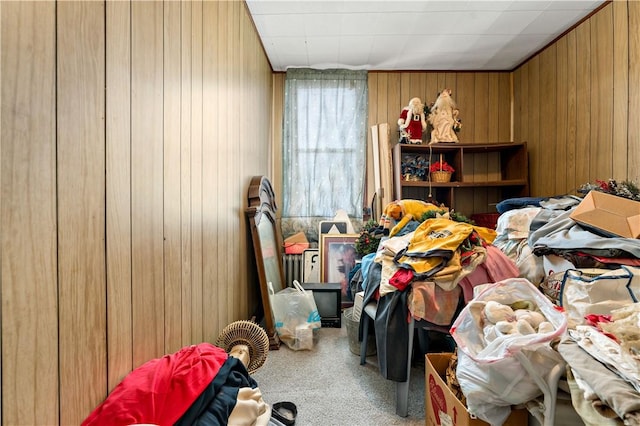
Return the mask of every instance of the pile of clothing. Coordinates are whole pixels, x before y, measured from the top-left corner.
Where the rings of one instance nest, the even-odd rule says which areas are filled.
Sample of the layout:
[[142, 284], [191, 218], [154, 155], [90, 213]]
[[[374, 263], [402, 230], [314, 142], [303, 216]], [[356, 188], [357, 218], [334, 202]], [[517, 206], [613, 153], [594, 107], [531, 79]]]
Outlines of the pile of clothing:
[[223, 349], [208, 343], [203, 343], [185, 347], [174, 353], [148, 361], [131, 372], [118, 384], [104, 401], [83, 421], [82, 426], [150, 424], [161, 425], [217, 425], [238, 424], [269, 425], [272, 412], [271, 407], [265, 403], [255, 380], [251, 378], [244, 364], [237, 358], [229, 356]]
[[393, 217], [398, 222], [386, 227], [391, 229], [390, 237], [383, 238], [376, 252], [366, 256], [362, 262], [364, 296], [363, 307], [373, 300], [377, 301], [376, 317], [374, 321], [379, 364], [381, 373], [387, 380], [406, 381], [406, 354], [408, 342], [408, 319], [410, 314], [417, 321], [424, 321], [435, 326], [449, 326], [466, 302], [473, 298], [473, 288], [478, 285], [518, 276], [519, 272], [513, 261], [491, 244], [496, 236], [495, 230], [455, 220], [447, 213], [437, 214], [424, 220], [415, 217]]
[[574, 407], [586, 425], [640, 425], [640, 303], [640, 239], [613, 236], [582, 225], [572, 219], [571, 214], [583, 199], [573, 196], [562, 196], [550, 198], [526, 198], [507, 200], [497, 206], [502, 213], [498, 221], [496, 238], [493, 243], [517, 264], [523, 277], [535, 284], [548, 299], [564, 311], [568, 319], [568, 332], [562, 336], [557, 349], [567, 364], [566, 377]]

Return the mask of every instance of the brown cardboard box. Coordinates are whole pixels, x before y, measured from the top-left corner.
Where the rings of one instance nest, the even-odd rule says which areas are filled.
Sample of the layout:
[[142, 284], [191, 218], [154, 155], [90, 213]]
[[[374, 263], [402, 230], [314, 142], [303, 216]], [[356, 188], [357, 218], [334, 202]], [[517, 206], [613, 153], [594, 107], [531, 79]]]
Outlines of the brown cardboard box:
[[302, 254], [304, 250], [309, 248], [309, 243], [304, 232], [299, 232], [285, 239], [284, 244], [285, 254]]
[[584, 198], [578, 206], [574, 209], [570, 215], [572, 219], [582, 225], [595, 228], [602, 231], [606, 234], [628, 238], [640, 238], [640, 202], [617, 196], [597, 191], [591, 190]]
[[[431, 353], [426, 355], [425, 365], [426, 375], [426, 382], [425, 401], [426, 411], [425, 415], [426, 421], [426, 426], [489, 426], [489, 424], [479, 419], [472, 419], [469, 414], [466, 408], [455, 396], [447, 385], [444, 378], [452, 353]], [[528, 413], [526, 409], [517, 409], [512, 411], [503, 426], [523, 426], [528, 424]]]

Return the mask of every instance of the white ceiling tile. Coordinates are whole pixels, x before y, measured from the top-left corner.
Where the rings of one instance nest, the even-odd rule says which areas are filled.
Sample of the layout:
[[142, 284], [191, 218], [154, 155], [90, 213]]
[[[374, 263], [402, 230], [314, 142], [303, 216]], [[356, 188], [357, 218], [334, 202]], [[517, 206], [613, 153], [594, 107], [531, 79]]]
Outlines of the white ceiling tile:
[[590, 13], [606, 1], [576, 0], [449, 0], [377, 1], [357, 0], [247, 0], [246, 2], [274, 70], [283, 70], [290, 66], [308, 66], [312, 64], [323, 64], [327, 66], [387, 70], [411, 69], [454, 70], [512, 69]]
[[341, 34], [341, 23], [343, 14], [315, 14], [312, 19], [300, 20], [304, 25], [305, 36], [316, 36], [337, 35]]
[[548, 10], [575, 10], [590, 11], [596, 9], [602, 5], [603, 1], [587, 0], [553, 0], [555, 1], [550, 1], [547, 7]]
[[270, 49], [277, 49], [280, 54], [286, 53], [298, 55], [307, 55], [307, 44], [304, 38], [294, 37], [270, 37], [263, 40], [263, 44], [270, 46]]
[[517, 0], [513, 1], [507, 2], [509, 6], [507, 10], [516, 11], [531, 11], [533, 12], [538, 11], [542, 11], [548, 8], [550, 4], [560, 2], [557, 0]]
[[306, 20], [296, 18], [296, 15], [287, 15], [280, 14], [276, 15], [263, 15], [258, 17], [258, 20], [254, 20], [256, 26], [261, 34], [272, 37], [298, 37], [305, 36]]
[[489, 34], [504, 35], [512, 35], [521, 33], [526, 28], [532, 24], [539, 16], [543, 12], [533, 11], [506, 11], [501, 14], [493, 23], [491, 27], [485, 32]]
[[571, 26], [570, 22], [575, 22], [580, 20], [582, 14], [574, 10], [557, 10], [555, 11], [545, 11], [539, 16], [528, 26], [522, 30], [522, 34], [546, 34], [551, 35], [558, 31], [558, 35], [563, 32]]

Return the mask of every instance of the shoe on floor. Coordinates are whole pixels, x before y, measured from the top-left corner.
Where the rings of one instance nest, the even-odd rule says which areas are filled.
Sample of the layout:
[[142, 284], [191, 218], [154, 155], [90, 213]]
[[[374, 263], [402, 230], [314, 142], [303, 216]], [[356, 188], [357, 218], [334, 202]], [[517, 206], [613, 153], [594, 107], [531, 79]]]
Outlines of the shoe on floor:
[[285, 425], [290, 426], [294, 425], [297, 415], [297, 409], [294, 403], [284, 401], [286, 402], [279, 402], [274, 404], [272, 408], [272, 417], [279, 421]]

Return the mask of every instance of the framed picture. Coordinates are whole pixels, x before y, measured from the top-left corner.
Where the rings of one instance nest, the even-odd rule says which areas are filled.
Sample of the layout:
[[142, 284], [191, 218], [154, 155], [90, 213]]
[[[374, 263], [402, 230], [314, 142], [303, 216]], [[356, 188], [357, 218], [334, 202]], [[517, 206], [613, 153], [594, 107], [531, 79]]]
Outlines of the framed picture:
[[320, 262], [319, 249], [307, 249], [303, 251], [303, 273], [302, 277], [303, 283], [316, 283], [320, 282]]
[[355, 248], [356, 239], [360, 236], [357, 234], [326, 234], [321, 236], [320, 255], [321, 262], [320, 269], [320, 281], [328, 283], [341, 283], [342, 297], [343, 301], [348, 301], [347, 294], [348, 278], [351, 271], [355, 266], [358, 255]]
[[347, 234], [347, 222], [341, 221], [325, 220], [327, 221], [320, 221], [318, 227], [318, 242], [321, 243], [323, 235], [330, 234]]

